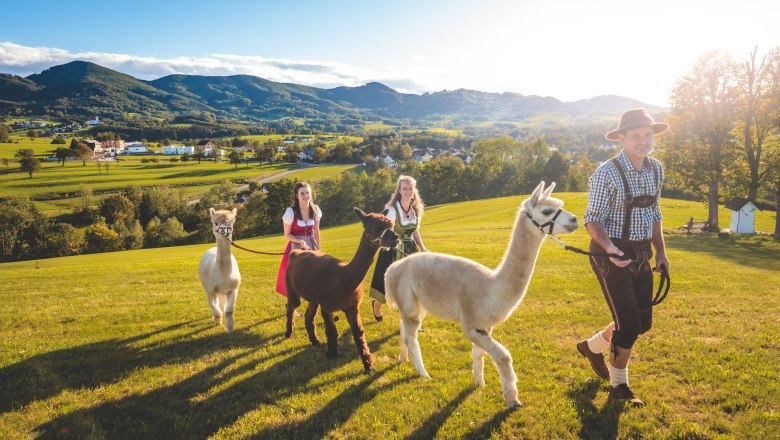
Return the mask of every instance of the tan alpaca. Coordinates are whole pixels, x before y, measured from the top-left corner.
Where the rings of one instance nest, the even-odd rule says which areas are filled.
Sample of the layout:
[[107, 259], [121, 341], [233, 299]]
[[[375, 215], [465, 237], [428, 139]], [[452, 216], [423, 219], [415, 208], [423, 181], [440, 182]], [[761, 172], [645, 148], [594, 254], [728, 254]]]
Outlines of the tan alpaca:
[[[525, 295], [545, 233], [550, 231], [554, 234], [572, 232], [578, 228], [577, 217], [562, 209], [563, 202], [550, 196], [555, 184], [551, 184], [546, 190], [542, 181], [530, 197], [522, 203], [516, 218], [508, 249], [500, 265], [494, 271], [466, 258], [434, 253], [415, 253], [391, 265], [385, 277], [388, 304], [398, 306], [401, 317], [399, 362], [406, 361], [410, 354], [418, 373], [425, 378], [430, 378], [424, 367], [417, 337], [422, 320], [427, 312], [451, 321], [460, 322], [465, 335], [472, 343], [473, 373], [476, 385], [484, 387], [484, 355], [488, 354], [494, 361], [501, 379], [506, 404], [512, 408], [522, 405], [517, 397], [517, 377], [513, 369], [511, 355], [507, 349], [491, 337], [494, 327], [508, 319]], [[533, 222], [544, 227], [544, 232]]]
[[217, 325], [221, 325], [223, 314], [225, 318], [225, 324], [228, 332], [232, 332], [234, 328], [234, 321], [233, 314], [241, 278], [237, 262], [230, 249], [233, 228], [236, 218], [236, 208], [231, 211], [224, 210], [216, 211], [210, 207], [210, 214], [217, 246], [206, 251], [200, 262], [198, 272], [203, 287], [207, 295], [208, 302], [211, 309], [213, 322]]

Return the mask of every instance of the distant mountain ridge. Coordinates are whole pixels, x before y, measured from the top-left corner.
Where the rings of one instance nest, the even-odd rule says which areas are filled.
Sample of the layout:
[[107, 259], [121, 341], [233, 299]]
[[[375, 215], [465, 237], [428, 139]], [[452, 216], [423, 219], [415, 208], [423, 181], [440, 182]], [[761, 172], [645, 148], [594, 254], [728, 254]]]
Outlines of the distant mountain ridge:
[[65, 117], [87, 118], [96, 115], [124, 121], [132, 113], [158, 118], [169, 118], [179, 115], [209, 112], [220, 118], [248, 121], [265, 121], [285, 118], [328, 119], [358, 121], [393, 120], [421, 120], [451, 116], [474, 120], [520, 120], [536, 114], [555, 114], [596, 117], [615, 114], [630, 108], [645, 107], [652, 112], [664, 112], [663, 108], [646, 104], [630, 98], [611, 95], [564, 103], [556, 98], [512, 93], [492, 93], [463, 89], [419, 95], [400, 93], [384, 84], [373, 82], [357, 87], [340, 87], [325, 89], [295, 84], [278, 83], [250, 75], [218, 76], [170, 75], [148, 82], [89, 62], [75, 61], [50, 68], [25, 78], [8, 74], [0, 74], [0, 110], [3, 114], [27, 112]]

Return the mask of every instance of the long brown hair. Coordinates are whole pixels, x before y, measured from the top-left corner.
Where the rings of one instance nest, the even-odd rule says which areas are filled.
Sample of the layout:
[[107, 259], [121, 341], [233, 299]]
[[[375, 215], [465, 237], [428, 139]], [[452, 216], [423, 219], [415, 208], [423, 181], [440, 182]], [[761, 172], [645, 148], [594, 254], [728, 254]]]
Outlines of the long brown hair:
[[294, 197], [292, 207], [296, 219], [303, 221], [302, 214], [298, 197], [298, 191], [302, 188], [306, 187], [310, 189], [309, 208], [309, 218], [316, 221], [314, 208], [313, 191], [310, 185], [306, 182], [297, 182], [294, 187]]
[[396, 190], [392, 194], [385, 207], [390, 207], [400, 200], [401, 197], [400, 192], [401, 185], [403, 182], [407, 182], [411, 184], [413, 188], [413, 195], [411, 200], [411, 204], [418, 219], [422, 216], [424, 209], [424, 204], [417, 190], [417, 182], [413, 177], [405, 175], [401, 175], [398, 177]]

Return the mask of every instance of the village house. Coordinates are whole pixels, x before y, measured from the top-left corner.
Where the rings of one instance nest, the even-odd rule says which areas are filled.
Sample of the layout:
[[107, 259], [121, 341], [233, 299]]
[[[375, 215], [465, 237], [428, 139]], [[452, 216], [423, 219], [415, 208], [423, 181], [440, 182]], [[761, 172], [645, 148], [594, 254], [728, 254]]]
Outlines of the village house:
[[103, 124], [103, 122], [99, 120], [99, 116], [95, 116], [94, 119], [93, 119], [86, 121], [87, 125], [90, 126], [99, 125]]
[[172, 146], [168, 145], [162, 147], [162, 155], [177, 155], [190, 154], [194, 154], [196, 148], [192, 146]]
[[434, 157], [428, 149], [423, 149], [419, 150], [415, 150], [413, 153], [413, 160], [414, 160], [419, 163], [424, 163], [428, 162]]
[[207, 150], [212, 150], [215, 148], [215, 144], [210, 140], [202, 140], [196, 145], [204, 150], [204, 152]]

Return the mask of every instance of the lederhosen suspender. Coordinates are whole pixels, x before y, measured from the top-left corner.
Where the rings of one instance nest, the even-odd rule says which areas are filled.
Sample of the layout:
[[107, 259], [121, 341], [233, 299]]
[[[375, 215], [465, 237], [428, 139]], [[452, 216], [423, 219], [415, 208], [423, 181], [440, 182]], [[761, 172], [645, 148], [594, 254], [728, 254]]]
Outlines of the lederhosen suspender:
[[644, 165], [652, 168], [654, 175], [654, 182], [656, 190], [656, 194], [633, 197], [631, 190], [626, 177], [625, 172], [617, 157], [610, 159], [616, 167], [623, 183], [625, 193], [624, 202], [625, 207], [622, 236], [621, 240], [628, 241], [630, 237], [630, 226], [632, 214], [634, 208], [647, 208], [655, 206], [658, 202], [659, 194], [658, 186], [659, 178], [657, 168], [651, 163], [647, 157], [645, 158]]

